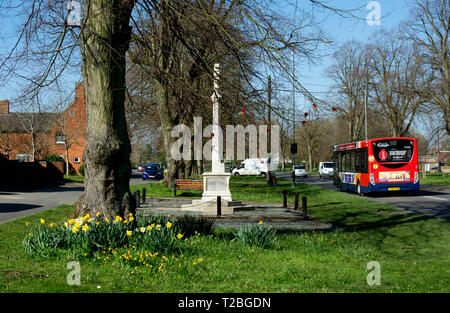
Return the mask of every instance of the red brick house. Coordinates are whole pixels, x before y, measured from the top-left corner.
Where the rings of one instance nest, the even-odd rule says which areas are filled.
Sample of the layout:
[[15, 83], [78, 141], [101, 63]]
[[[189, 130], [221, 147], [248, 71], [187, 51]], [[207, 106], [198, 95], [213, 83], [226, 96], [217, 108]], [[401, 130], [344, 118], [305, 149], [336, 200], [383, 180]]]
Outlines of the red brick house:
[[62, 113], [30, 113], [10, 112], [9, 107], [9, 100], [0, 100], [0, 154], [10, 160], [33, 161], [44, 160], [48, 155], [55, 154], [60, 155], [77, 173], [81, 164], [86, 142], [84, 137], [86, 124], [86, 108], [83, 83], [76, 83], [75, 88], [75, 99]]

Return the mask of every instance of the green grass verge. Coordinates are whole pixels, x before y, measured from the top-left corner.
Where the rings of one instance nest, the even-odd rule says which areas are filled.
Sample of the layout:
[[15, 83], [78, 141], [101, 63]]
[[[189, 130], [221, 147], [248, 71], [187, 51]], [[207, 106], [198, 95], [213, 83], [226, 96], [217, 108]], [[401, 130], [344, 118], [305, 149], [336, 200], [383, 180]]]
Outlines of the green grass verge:
[[[376, 202], [350, 194], [331, 191], [299, 183], [293, 191], [289, 181], [279, 180], [279, 185], [274, 187], [267, 186], [262, 178], [231, 177], [231, 191], [234, 198], [246, 201], [269, 202], [281, 202], [281, 190], [289, 190], [289, 200], [291, 204], [296, 190], [307, 196], [310, 214], [338, 226], [337, 230], [326, 232], [278, 232], [275, 246], [266, 249], [245, 246], [237, 241], [231, 241], [232, 231], [218, 230], [214, 237], [202, 236], [187, 240], [179, 254], [174, 256], [181, 261], [168, 263], [165, 272], [148, 271], [144, 268], [133, 269], [114, 262], [103, 263], [91, 258], [78, 259], [81, 265], [81, 286], [70, 286], [65, 282], [68, 274], [67, 262], [73, 261], [71, 257], [64, 257], [47, 259], [27, 256], [21, 245], [26, 232], [25, 220], [36, 224], [42, 218], [48, 221], [61, 221], [72, 216], [74, 206], [63, 206], [0, 225], [0, 292], [7, 292], [450, 292], [450, 222], [421, 215], [405, 214], [389, 205]], [[366, 281], [368, 272], [366, 266], [369, 261], [378, 261], [381, 266], [381, 286], [369, 286]], [[149, 196], [171, 197], [172, 191], [159, 182], [131, 187], [134, 191], [145, 186]], [[201, 192], [191, 192], [181, 196], [200, 196]]]
[[84, 182], [84, 176], [78, 175], [64, 175], [64, 180], [68, 181], [77, 182], [82, 182], [80, 183]]
[[420, 175], [420, 183], [423, 184], [427, 184], [443, 186], [450, 186], [450, 173], [436, 173], [430, 174], [432, 173], [427, 173], [425, 179], [422, 173]]

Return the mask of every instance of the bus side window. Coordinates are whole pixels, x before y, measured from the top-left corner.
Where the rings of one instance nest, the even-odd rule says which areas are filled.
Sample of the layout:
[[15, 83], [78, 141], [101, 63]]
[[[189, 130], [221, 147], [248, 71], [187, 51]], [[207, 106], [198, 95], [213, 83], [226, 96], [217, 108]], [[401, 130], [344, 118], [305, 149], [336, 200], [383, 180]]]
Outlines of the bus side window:
[[361, 167], [361, 158], [362, 152], [363, 151], [359, 150], [354, 154], [356, 154], [355, 163], [355, 172], [360, 173], [362, 168]]
[[354, 173], [355, 171], [356, 154], [356, 151], [352, 151], [351, 154], [351, 160], [350, 167], [350, 171]]
[[368, 173], [368, 153], [367, 148], [363, 148], [361, 152], [361, 173]]
[[337, 167], [339, 172], [342, 171], [342, 153], [338, 152], [337, 155]]
[[341, 157], [342, 158], [341, 161], [341, 171], [345, 172], [346, 170], [346, 153], [344, 152], [342, 152]]

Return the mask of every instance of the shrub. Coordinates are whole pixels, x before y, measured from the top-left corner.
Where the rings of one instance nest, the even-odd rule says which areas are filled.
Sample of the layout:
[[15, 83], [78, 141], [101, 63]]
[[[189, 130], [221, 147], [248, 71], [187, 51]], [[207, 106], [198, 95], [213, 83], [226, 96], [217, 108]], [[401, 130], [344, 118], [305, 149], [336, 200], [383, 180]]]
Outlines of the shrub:
[[85, 169], [84, 164], [81, 164], [79, 168], [78, 169], [78, 173], [79, 171], [80, 175], [85, 176]]
[[60, 156], [55, 154], [51, 154], [51, 155], [46, 156], [45, 161], [50, 162], [62, 162], [65, 160]]
[[269, 226], [270, 227], [263, 226], [261, 220], [258, 224], [254, 224], [248, 225], [241, 227], [238, 231], [234, 233], [235, 238], [232, 240], [237, 240], [241, 241], [244, 245], [251, 246], [257, 246], [263, 248], [269, 248], [275, 243], [276, 239], [276, 230]]

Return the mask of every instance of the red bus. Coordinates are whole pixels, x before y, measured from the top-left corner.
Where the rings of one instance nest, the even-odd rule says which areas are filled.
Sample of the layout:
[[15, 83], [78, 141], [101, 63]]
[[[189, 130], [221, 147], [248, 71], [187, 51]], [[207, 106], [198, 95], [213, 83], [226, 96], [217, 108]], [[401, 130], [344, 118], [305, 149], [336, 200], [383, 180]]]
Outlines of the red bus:
[[394, 137], [388, 138], [379, 138], [344, 144], [334, 146], [333, 153], [333, 160], [334, 176], [333, 183], [342, 191], [353, 191], [360, 195], [364, 193], [390, 191], [419, 191], [419, 185], [418, 158], [417, 142], [416, 138]]

